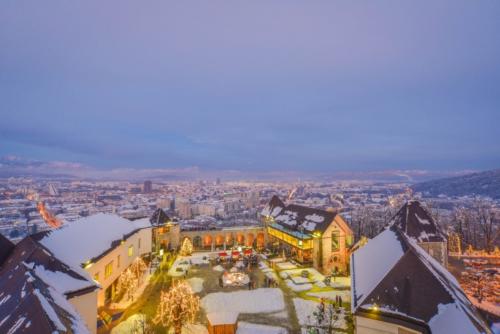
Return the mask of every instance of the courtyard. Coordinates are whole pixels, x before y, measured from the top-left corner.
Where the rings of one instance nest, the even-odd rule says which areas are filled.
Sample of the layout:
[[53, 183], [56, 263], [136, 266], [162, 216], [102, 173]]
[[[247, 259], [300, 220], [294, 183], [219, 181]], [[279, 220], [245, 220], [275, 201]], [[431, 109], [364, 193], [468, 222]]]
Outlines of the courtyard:
[[[178, 256], [160, 264], [157, 269], [151, 276], [148, 284], [140, 296], [124, 310], [119, 318], [107, 328], [102, 326], [98, 333], [143, 333], [147, 323], [150, 331], [164, 333], [166, 329], [152, 324], [150, 320], [154, 318], [160, 297], [160, 292], [169, 288], [175, 280], [185, 280], [189, 283], [193, 292], [200, 297], [200, 309], [194, 323], [183, 328], [183, 333], [208, 333], [207, 327], [209, 318], [211, 323], [233, 321], [237, 319], [238, 325], [237, 334], [254, 333], [276, 334], [289, 333], [306, 333], [309, 326], [322, 327], [334, 326], [337, 333], [352, 333], [352, 324], [350, 317], [350, 281], [348, 277], [335, 277], [325, 284], [325, 277], [313, 268], [302, 268], [296, 264], [280, 258], [269, 259], [261, 254], [253, 255], [253, 262], [230, 257], [224, 260], [215, 252], [205, 252], [184, 256]], [[335, 309], [334, 319], [328, 325], [325, 319], [318, 321], [313, 314], [322, 305], [330, 305], [335, 303], [342, 306]]]

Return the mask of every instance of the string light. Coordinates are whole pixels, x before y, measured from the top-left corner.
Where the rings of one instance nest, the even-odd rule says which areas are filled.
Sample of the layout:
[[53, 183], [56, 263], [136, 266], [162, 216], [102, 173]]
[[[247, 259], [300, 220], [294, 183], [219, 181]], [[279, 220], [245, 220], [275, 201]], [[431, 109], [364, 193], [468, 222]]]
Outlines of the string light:
[[165, 327], [173, 327], [176, 334], [180, 334], [184, 324], [193, 322], [200, 306], [200, 300], [198, 296], [194, 295], [190, 285], [185, 281], [181, 281], [178, 283], [173, 285], [170, 290], [161, 292], [160, 301], [158, 305], [156, 315], [153, 321], [156, 324], [160, 324]]

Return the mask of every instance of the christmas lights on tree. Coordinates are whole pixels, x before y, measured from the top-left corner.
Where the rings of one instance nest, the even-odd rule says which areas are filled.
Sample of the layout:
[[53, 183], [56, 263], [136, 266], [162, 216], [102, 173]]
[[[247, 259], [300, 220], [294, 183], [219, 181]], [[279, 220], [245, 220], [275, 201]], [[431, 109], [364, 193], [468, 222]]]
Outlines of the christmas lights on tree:
[[189, 238], [185, 238], [183, 241], [180, 252], [181, 257], [182, 256], [187, 256], [191, 255], [193, 250], [193, 246], [190, 239]]
[[147, 266], [142, 258], [138, 257], [133, 262], [120, 276], [118, 280], [117, 290], [118, 294], [124, 294], [127, 296], [127, 300], [131, 300], [133, 296], [133, 291], [141, 284], [141, 280], [145, 271], [147, 270]]
[[181, 281], [175, 284], [167, 291], [162, 291], [155, 318], [152, 320], [156, 324], [160, 324], [165, 327], [173, 327], [175, 334], [181, 334], [182, 327], [187, 323], [193, 322], [199, 309], [200, 303], [199, 297], [193, 294], [193, 292], [189, 284], [185, 281]]
[[133, 294], [132, 292], [137, 288], [138, 284], [138, 280], [131, 268], [128, 268], [120, 275], [117, 286], [117, 290], [118, 294], [125, 294], [128, 301], [132, 298]]

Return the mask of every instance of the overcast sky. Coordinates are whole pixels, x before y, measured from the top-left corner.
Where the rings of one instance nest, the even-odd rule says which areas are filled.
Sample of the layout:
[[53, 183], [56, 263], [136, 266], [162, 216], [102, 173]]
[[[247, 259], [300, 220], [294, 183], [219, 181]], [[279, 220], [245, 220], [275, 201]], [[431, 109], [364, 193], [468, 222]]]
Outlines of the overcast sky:
[[447, 1], [223, 1], [37, 1], [7, 0], [0, 3], [0, 155], [12, 154], [42, 160], [75, 161], [101, 168], [129, 167], [140, 168], [177, 168], [191, 166], [209, 169], [329, 171], [416, 168], [436, 170], [487, 169], [500, 167], [500, 1], [451, 0]]

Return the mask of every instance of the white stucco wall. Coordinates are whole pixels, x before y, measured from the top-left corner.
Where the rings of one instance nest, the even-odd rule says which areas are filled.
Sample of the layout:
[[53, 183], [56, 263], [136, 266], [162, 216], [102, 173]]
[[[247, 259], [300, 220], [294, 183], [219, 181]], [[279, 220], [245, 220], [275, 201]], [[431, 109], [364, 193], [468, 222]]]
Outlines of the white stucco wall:
[[[102, 288], [98, 291], [97, 306], [99, 307], [105, 304], [105, 291], [120, 275], [125, 269], [129, 267], [136, 258], [142, 255], [151, 253], [152, 249], [152, 228], [146, 228], [138, 231], [128, 238], [121, 244], [89, 267], [85, 269], [89, 274], [91, 278], [94, 278], [96, 273], [98, 273], [98, 281]], [[109, 277], [105, 278], [105, 266], [113, 260], [113, 268], [112, 273]], [[134, 248], [132, 257], [128, 255], [128, 250], [131, 245]], [[118, 267], [118, 256], [120, 256], [120, 263]]]
[[91, 334], [95, 334], [97, 331], [97, 300], [98, 290], [94, 291], [80, 296], [79, 295], [67, 300], [73, 305], [84, 321]]
[[418, 332], [405, 327], [386, 322], [380, 321], [358, 316], [355, 316], [355, 334], [419, 334], [422, 332]]

